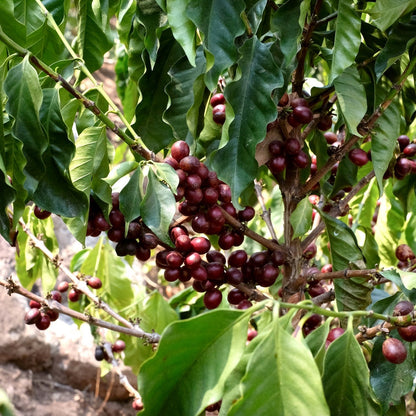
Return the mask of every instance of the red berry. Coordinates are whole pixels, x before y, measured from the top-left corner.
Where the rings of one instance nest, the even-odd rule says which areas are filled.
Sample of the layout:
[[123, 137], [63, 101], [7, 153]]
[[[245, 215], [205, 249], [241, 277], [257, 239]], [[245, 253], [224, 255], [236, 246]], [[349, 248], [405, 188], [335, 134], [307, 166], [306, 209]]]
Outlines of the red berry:
[[406, 146], [409, 145], [410, 141], [409, 137], [406, 135], [402, 135], [398, 137], [397, 140], [399, 144], [400, 150], [403, 151]]
[[112, 345], [112, 351], [118, 353], [119, 353], [125, 350], [126, 345], [124, 341], [119, 339]]
[[29, 304], [30, 308], [33, 308], [40, 309], [42, 305], [38, 302], [34, 300], [30, 300]]
[[315, 243], [312, 243], [305, 249], [303, 253], [303, 257], [307, 259], [311, 259], [316, 256], [317, 251], [317, 247]]
[[268, 148], [271, 154], [275, 156], [281, 155], [283, 152], [284, 148], [284, 144], [282, 141], [278, 140], [274, 140], [270, 142]]
[[136, 249], [135, 256], [139, 261], [147, 261], [151, 256], [151, 250], [148, 248], [143, 247], [140, 245], [138, 245]]
[[332, 125], [332, 117], [331, 115], [327, 115], [320, 119], [317, 125], [318, 129], [322, 131], [326, 131], [330, 129]]
[[52, 290], [50, 293], [51, 299], [52, 299], [60, 303], [62, 302], [62, 297], [61, 292], [56, 290]]
[[283, 156], [276, 156], [269, 161], [267, 165], [273, 175], [276, 175], [284, 171], [286, 167], [286, 158]]
[[210, 105], [213, 107], [217, 107], [216, 106], [221, 104], [225, 104], [225, 98], [223, 94], [221, 93], [217, 93], [213, 95], [210, 101]]
[[213, 117], [213, 121], [218, 124], [221, 125], [223, 125], [225, 121], [226, 117], [226, 109], [224, 104], [219, 104], [213, 108], [213, 113], [212, 111]]
[[201, 257], [199, 253], [195, 252], [194, 252], [190, 254], [185, 258], [185, 263], [186, 267], [191, 268], [189, 269], [194, 269], [200, 266], [201, 264]]
[[250, 341], [255, 338], [258, 334], [258, 332], [254, 329], [249, 329], [247, 335], [247, 341]]
[[412, 249], [406, 244], [400, 244], [396, 249], [395, 254], [398, 260], [405, 262], [409, 260], [413, 260], [415, 257], [415, 255]]
[[94, 289], [100, 289], [102, 286], [102, 281], [97, 277], [92, 277], [87, 280], [87, 285]]
[[407, 158], [402, 158], [398, 159], [394, 167], [394, 170], [396, 178], [401, 179], [410, 173], [412, 169], [410, 162]]
[[398, 332], [402, 339], [406, 341], [411, 342], [416, 341], [416, 326], [414, 325], [409, 325], [411, 326], [404, 327], [400, 327], [398, 328]]
[[237, 309], [244, 310], [249, 308], [253, 305], [252, 302], [246, 299], [242, 301], [237, 305]]
[[137, 398], [133, 400], [132, 405], [133, 409], [137, 411], [140, 411], [144, 409], [144, 406], [142, 400], [139, 398]]
[[166, 281], [171, 282], [175, 282], [175, 281], [180, 279], [181, 275], [181, 269], [175, 269], [169, 268], [171, 269], [166, 269], [164, 272], [164, 277]]
[[224, 265], [221, 263], [217, 262], [214, 262], [206, 264], [206, 269], [208, 274], [208, 278], [211, 280], [219, 281], [223, 280], [225, 274]]
[[407, 157], [411, 157], [415, 155], [416, 155], [416, 144], [414, 143], [410, 143], [410, 144], [406, 146], [403, 150], [403, 154], [407, 156]]
[[398, 339], [394, 338], [387, 338], [382, 345], [382, 352], [385, 358], [392, 363], [397, 364], [403, 363], [407, 356], [407, 352], [406, 348], [402, 342]]
[[207, 309], [213, 309], [217, 308], [220, 304], [222, 300], [222, 292], [218, 289], [212, 289], [214, 290], [207, 291], [204, 296], [203, 300], [205, 305]]
[[246, 262], [248, 258], [248, 256], [245, 250], [236, 250], [231, 253], [228, 259], [228, 265], [232, 267], [242, 267]]
[[32, 308], [27, 312], [26, 313], [24, 319], [26, 324], [29, 325], [35, 324], [40, 321], [41, 317], [41, 314], [40, 309], [36, 308]]
[[34, 210], [34, 214], [37, 218], [42, 220], [48, 218], [51, 214], [51, 212], [44, 210], [43, 210], [36, 205], [35, 204]]
[[299, 97], [297, 98], [292, 99], [290, 105], [293, 107], [291, 108], [295, 108], [299, 106], [304, 106], [308, 107], [308, 103], [306, 99]]
[[337, 142], [338, 140], [338, 138], [336, 134], [332, 132], [326, 132], [325, 134], [324, 132], [324, 137], [329, 145], [331, 145]]
[[50, 318], [47, 314], [41, 313], [41, 319], [35, 323], [36, 327], [40, 330], [45, 330], [50, 326], [50, 322], [51, 322]]
[[359, 148], [355, 148], [350, 151], [348, 157], [349, 155], [349, 158], [352, 162], [353, 163], [358, 166], [362, 166], [366, 164], [369, 160], [367, 152]]
[[231, 285], [236, 286], [243, 282], [244, 279], [242, 271], [239, 268], [231, 267], [226, 271], [226, 278], [227, 282]]
[[190, 150], [189, 146], [185, 141], [181, 140], [174, 142], [171, 148], [171, 156], [178, 162], [180, 162], [184, 157], [189, 156]]
[[404, 316], [409, 314], [414, 311], [414, 306], [412, 302], [408, 301], [401, 301], [397, 303], [393, 311], [393, 316]]
[[313, 114], [309, 107], [303, 106], [298, 106], [293, 109], [293, 116], [296, 121], [301, 124], [306, 124], [312, 121], [313, 117]]
[[325, 347], [328, 348], [329, 344], [333, 342], [334, 340], [338, 338], [345, 333], [345, 330], [342, 328], [338, 327], [330, 330], [327, 336], [325, 344]]
[[309, 164], [309, 159], [306, 153], [301, 150], [301, 151], [294, 156], [293, 161], [298, 168], [302, 169], [306, 168]]
[[238, 218], [241, 222], [245, 222], [249, 221], [254, 218], [255, 214], [255, 211], [253, 207], [249, 206], [248, 206], [238, 212]]
[[236, 288], [232, 288], [234, 289], [231, 289], [227, 296], [227, 299], [230, 304], [237, 305], [242, 301], [246, 299], [247, 299], [247, 297], [244, 292], [243, 292]]
[[207, 238], [203, 237], [195, 237], [191, 239], [190, 243], [194, 251], [200, 254], [204, 254], [208, 252], [209, 251], [211, 247], [211, 243], [210, 242]]
[[123, 214], [117, 209], [113, 209], [112, 211], [111, 209], [109, 216], [109, 220], [112, 226], [116, 228], [119, 228], [124, 227], [125, 223], [125, 219]]
[[294, 155], [300, 152], [301, 148], [300, 142], [295, 138], [289, 138], [285, 143], [285, 147], [286, 153], [290, 155]]
[[69, 291], [68, 296], [69, 301], [73, 302], [77, 302], [80, 298], [81, 292], [77, 290], [74, 288], [73, 288]]
[[166, 257], [166, 262], [169, 268], [174, 268], [172, 269], [179, 268], [183, 263], [183, 257], [179, 252], [175, 251], [172, 251], [168, 253]]
[[199, 159], [194, 156], [187, 156], [180, 160], [180, 161], [179, 165], [182, 170], [186, 172], [191, 173], [197, 172], [198, 169], [200, 165], [200, 163]]
[[58, 284], [57, 289], [59, 292], [63, 293], [67, 291], [69, 287], [69, 283], [67, 281], [63, 281]]

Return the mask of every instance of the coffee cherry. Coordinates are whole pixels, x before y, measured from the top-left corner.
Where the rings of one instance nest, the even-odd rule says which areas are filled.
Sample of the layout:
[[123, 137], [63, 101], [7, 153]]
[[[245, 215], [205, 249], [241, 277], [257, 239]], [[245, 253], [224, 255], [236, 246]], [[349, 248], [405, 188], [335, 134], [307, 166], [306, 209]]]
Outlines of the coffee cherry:
[[128, 227], [128, 231], [126, 237], [127, 240], [135, 240], [139, 238], [142, 232], [142, 227], [139, 222], [134, 221], [130, 223]]
[[247, 254], [245, 250], [237, 250], [233, 252], [229, 255], [228, 261], [228, 265], [232, 267], [237, 267], [235, 268], [241, 267], [245, 264], [248, 258]]
[[59, 312], [56, 311], [51, 309], [47, 309], [45, 312], [48, 316], [49, 317], [51, 322], [56, 321], [59, 317]]
[[171, 166], [175, 170], [179, 168], [179, 164], [177, 160], [170, 156], [169, 156], [165, 158], [163, 162]]
[[26, 324], [29, 325], [35, 324], [41, 320], [41, 314], [40, 309], [36, 308], [32, 308], [27, 312], [26, 313], [24, 319]]
[[295, 138], [289, 138], [285, 143], [285, 149], [286, 153], [290, 155], [294, 155], [300, 152], [301, 148], [300, 142]]
[[397, 140], [399, 144], [400, 150], [403, 151], [406, 146], [409, 145], [410, 141], [409, 137], [406, 135], [402, 135], [398, 137]]
[[393, 316], [404, 316], [409, 314], [414, 311], [414, 306], [412, 302], [408, 301], [404, 300], [406, 301], [401, 301], [396, 304], [394, 309], [393, 312]]
[[38, 302], [34, 300], [30, 300], [29, 305], [30, 308], [33, 308], [40, 309], [42, 305]]
[[229, 284], [234, 286], [238, 286], [244, 280], [242, 271], [239, 268], [231, 267], [226, 271], [226, 279]]
[[244, 310], [249, 308], [254, 305], [252, 303], [252, 302], [246, 299], [242, 301], [237, 305], [237, 309], [242, 310]]
[[132, 239], [123, 239], [116, 245], [115, 250], [118, 256], [123, 257], [127, 255], [135, 255], [137, 247], [138, 247], [137, 241]]
[[202, 184], [202, 180], [200, 176], [195, 173], [196, 174], [191, 174], [187, 176], [185, 183], [186, 187], [189, 189], [196, 189], [200, 188]]
[[210, 105], [213, 107], [217, 107], [216, 106], [221, 104], [225, 104], [225, 98], [223, 94], [221, 93], [217, 93], [213, 95], [210, 101]]
[[172, 269], [178, 268], [182, 265], [184, 260], [182, 255], [178, 252], [176, 251], [172, 251], [168, 253], [166, 257], [166, 262], [169, 268], [174, 268]]
[[219, 104], [213, 108], [213, 113], [212, 111], [213, 117], [213, 121], [218, 124], [221, 125], [223, 125], [225, 121], [226, 117], [226, 109], [224, 104]]
[[139, 244], [136, 248], [135, 256], [138, 260], [143, 262], [149, 260], [149, 259], [151, 256], [151, 250], [140, 245]]
[[338, 338], [345, 333], [345, 330], [342, 328], [338, 327], [330, 330], [327, 336], [325, 344], [325, 348], [328, 348], [329, 344], [333, 342], [334, 340]]
[[219, 198], [218, 198], [221, 202], [226, 203], [230, 203], [231, 201], [232, 194], [231, 193], [231, 189], [229, 185], [225, 184], [221, 184], [218, 186]]
[[175, 269], [169, 268], [164, 271], [164, 277], [166, 281], [171, 282], [175, 282], [175, 281], [180, 279], [182, 273], [180, 268]]
[[108, 231], [111, 227], [110, 225], [105, 218], [103, 214], [104, 213], [98, 213], [94, 218], [93, 223], [95, 228], [100, 231]]
[[302, 329], [304, 336], [306, 336], [315, 329], [322, 323], [322, 319], [321, 315], [317, 314], [312, 314], [306, 321], [304, 324]]
[[105, 350], [102, 346], [96, 346], [94, 356], [97, 361], [102, 361], [107, 359], [108, 358], [107, 354]]
[[254, 329], [249, 329], [247, 335], [247, 341], [250, 341], [255, 338], [258, 334], [258, 332]]
[[322, 267], [320, 271], [323, 273], [329, 273], [333, 271], [333, 267], [332, 264], [327, 264], [323, 266]]
[[272, 262], [275, 266], [279, 266], [283, 265], [286, 259], [286, 258], [282, 251], [278, 250], [271, 251], [270, 258]]
[[144, 406], [142, 400], [139, 398], [137, 398], [133, 400], [132, 405], [133, 409], [137, 411], [140, 411], [144, 409]]
[[286, 158], [283, 156], [276, 156], [269, 161], [267, 165], [273, 175], [276, 175], [282, 172], [286, 169]]
[[74, 288], [72, 288], [68, 293], [68, 297], [69, 301], [73, 302], [77, 302], [80, 298], [81, 292]]
[[411, 157], [415, 155], [416, 155], [416, 144], [414, 143], [410, 143], [410, 144], [406, 146], [403, 150], [403, 154], [407, 157]]
[[222, 300], [222, 292], [218, 289], [212, 289], [214, 290], [207, 291], [204, 296], [203, 300], [205, 305], [207, 309], [213, 309], [217, 308], [220, 304]]
[[400, 327], [398, 328], [398, 332], [402, 339], [406, 341], [411, 342], [416, 341], [416, 325], [410, 325], [406, 327]]
[[180, 162], [184, 157], [189, 156], [190, 150], [189, 146], [185, 141], [181, 140], [174, 142], [171, 148], [171, 156], [178, 162]]
[[309, 164], [309, 160], [307, 154], [301, 150], [301, 151], [294, 156], [293, 161], [298, 168], [302, 169], [306, 168]]
[[212, 263], [216, 262], [221, 264], [224, 265], [226, 264], [226, 259], [224, 255], [220, 252], [215, 250], [211, 250], [206, 254], [206, 258], [208, 262]]
[[190, 270], [191, 275], [195, 280], [200, 281], [206, 281], [208, 278], [208, 273], [206, 268], [202, 265], [201, 265], [198, 267]]
[[382, 345], [382, 352], [384, 356], [388, 361], [392, 363], [397, 364], [403, 363], [406, 359], [407, 355], [407, 351], [405, 346], [399, 339], [393, 338], [387, 338]]
[[92, 277], [87, 280], [87, 285], [94, 289], [100, 289], [102, 286], [102, 281], [97, 277]]
[[291, 108], [295, 108], [299, 106], [303, 106], [308, 107], [308, 103], [306, 99], [304, 98], [299, 97], [291, 100], [290, 105], [293, 107]]
[[200, 254], [196, 252], [194, 252], [186, 256], [184, 262], [186, 267], [187, 267], [190, 269], [194, 269], [198, 268], [201, 264], [202, 259], [201, 258]]
[[313, 117], [313, 114], [309, 107], [305, 106], [298, 106], [293, 109], [293, 116], [296, 121], [300, 124], [306, 124], [312, 121]]
[[58, 284], [57, 289], [59, 292], [63, 293], [67, 291], [69, 287], [69, 283], [67, 281], [63, 281]]
[[395, 254], [397, 259], [404, 262], [415, 259], [415, 255], [412, 249], [406, 244], [400, 244], [396, 249]]
[[50, 322], [51, 322], [50, 318], [47, 314], [41, 313], [41, 317], [39, 321], [35, 322], [36, 327], [40, 330], [45, 330], [50, 326]]
[[355, 148], [350, 151], [348, 157], [349, 155], [349, 158], [352, 162], [353, 163], [358, 166], [364, 166], [369, 160], [367, 153], [363, 150], [359, 148]]
[[234, 238], [232, 232], [227, 230], [227, 231], [221, 233], [218, 240], [218, 244], [220, 248], [224, 250], [228, 250], [233, 246], [234, 242]]
[[268, 263], [262, 268], [260, 273], [256, 276], [256, 280], [259, 285], [263, 287], [268, 287], [272, 286], [275, 282], [279, 273], [279, 269], [271, 264], [272, 263]]
[[225, 273], [224, 265], [221, 263], [217, 262], [214, 262], [206, 264], [206, 268], [208, 275], [209, 280], [221, 281], [224, 279]]
[[274, 140], [270, 142], [268, 148], [271, 154], [275, 156], [281, 155], [283, 152], [284, 148], [284, 144], [282, 141], [278, 140]]
[[36, 205], [35, 204], [34, 210], [34, 214], [37, 218], [42, 220], [48, 218], [51, 214], [52, 213], [46, 210], [43, 210]]
[[327, 143], [327, 144], [331, 145], [337, 142], [338, 142], [338, 138], [336, 134], [332, 132], [326, 132], [325, 134], [324, 132], [324, 137]]
[[198, 158], [194, 156], [187, 156], [180, 160], [179, 167], [184, 171], [190, 173], [196, 173], [200, 165], [200, 162]]
[[238, 212], [238, 219], [242, 222], [247, 222], [254, 218], [255, 214], [255, 211], [253, 207], [249, 206], [248, 206]]
[[320, 119], [317, 125], [318, 129], [322, 131], [326, 131], [330, 129], [332, 126], [332, 116], [329, 114]]
[[316, 284], [314, 285], [310, 285], [308, 289], [308, 292], [312, 299], [313, 298], [319, 296], [326, 292], [325, 288], [320, 284]]
[[204, 254], [208, 252], [209, 251], [211, 247], [211, 243], [210, 242], [207, 238], [203, 237], [195, 237], [190, 240], [190, 243], [194, 251], [200, 254]]
[[111, 347], [113, 352], [118, 353], [119, 353], [125, 350], [126, 346], [125, 342], [122, 340], [118, 339]]
[[247, 297], [244, 292], [243, 292], [236, 288], [232, 288], [234, 289], [231, 289], [227, 296], [227, 299], [230, 304], [237, 305], [242, 301], [246, 299], [247, 299]]
[[203, 202], [204, 202], [209, 205], [213, 205], [214, 204], [218, 201], [219, 195], [218, 191], [214, 188], [210, 187], [203, 189]]
[[124, 228], [112, 228], [108, 231], [107, 235], [109, 240], [115, 242], [120, 242], [124, 237]]
[[311, 243], [304, 251], [303, 253], [303, 257], [308, 260], [314, 258], [317, 252], [317, 247], [315, 243]]
[[394, 172], [397, 179], [401, 179], [403, 178], [410, 173], [412, 168], [411, 167], [409, 160], [406, 158], [402, 158], [398, 159], [394, 167]]
[[124, 227], [125, 223], [125, 219], [123, 214], [117, 209], [113, 209], [112, 211], [111, 209], [109, 216], [109, 220], [112, 226], [118, 228]]
[[[210, 228], [210, 224], [209, 220], [205, 214], [204, 213], [200, 213], [193, 217], [191, 224], [192, 227], [195, 232], [200, 233], [206, 233], [208, 232]], [[222, 212], [220, 215], [221, 215], [222, 218]], [[176, 240], [175, 243], [176, 245]]]

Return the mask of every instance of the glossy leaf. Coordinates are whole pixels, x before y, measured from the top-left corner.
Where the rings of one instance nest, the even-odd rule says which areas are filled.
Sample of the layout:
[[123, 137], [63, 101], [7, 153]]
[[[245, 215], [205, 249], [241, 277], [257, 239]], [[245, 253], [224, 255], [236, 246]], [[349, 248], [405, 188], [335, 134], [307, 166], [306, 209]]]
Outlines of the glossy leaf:
[[131, 176], [128, 183], [124, 186], [120, 193], [120, 211], [124, 214], [126, 222], [130, 222], [140, 216], [140, 204], [143, 198], [143, 191], [142, 187], [143, 177], [141, 168], [139, 165]]
[[[302, 342], [293, 337], [276, 321], [272, 326], [271, 333], [259, 342], [248, 362], [246, 371], [241, 386], [242, 396], [229, 411], [229, 415], [267, 414], [298, 415], [303, 414], [324, 416], [330, 414], [324, 396], [319, 371], [309, 350]], [[286, 356], [290, 351], [290, 359]]]
[[346, 69], [352, 65], [358, 52], [361, 40], [361, 35], [360, 31], [361, 23], [359, 14], [356, 11], [353, 3], [348, 0], [340, 0], [338, 4], [338, 13], [336, 22], [334, 48], [332, 60], [330, 79], [332, 81], [336, 79]]
[[[355, 236], [349, 227], [339, 220], [333, 218], [326, 214], [321, 212], [322, 217], [325, 222], [328, 237], [331, 248], [331, 257], [334, 270], [338, 270], [364, 268], [365, 265], [363, 256], [358, 244]], [[371, 302], [371, 292], [372, 286], [368, 283], [366, 279], [358, 278], [351, 278], [349, 279], [334, 279], [334, 283], [337, 303], [339, 310], [354, 310], [365, 309]]]
[[22, 45], [26, 45], [26, 30], [25, 25], [16, 19], [14, 15], [14, 2], [8, 0], [0, 2], [0, 25], [2, 30], [16, 42]]
[[368, 371], [367, 364], [360, 346], [355, 338], [352, 328], [349, 328], [342, 336], [334, 340], [330, 345], [325, 356], [323, 379], [324, 390], [327, 401], [331, 411], [331, 416], [351, 414], [367, 415], [367, 401], [370, 394]]
[[196, 30], [195, 26], [186, 14], [186, 9], [189, 1], [179, 0], [167, 0], [166, 4], [167, 6], [167, 13], [170, 26], [174, 37], [182, 47], [186, 55], [189, 62], [192, 66], [195, 66], [195, 34]]
[[[142, 365], [138, 380], [139, 388], [142, 395], [145, 408], [142, 415], [166, 414], [182, 416], [186, 414], [199, 414], [208, 405], [215, 401], [222, 393], [225, 381], [228, 376], [238, 363], [243, 353], [246, 339], [249, 314], [238, 311], [226, 310], [215, 310], [184, 321], [175, 322], [168, 326], [163, 333], [157, 353]], [[183, 347], [186, 339], [186, 348]], [[188, 391], [193, 391], [191, 396]], [[159, 370], [164, 367], [164, 371]]]
[[148, 176], [148, 183], [145, 195], [140, 204], [140, 213], [145, 224], [164, 242], [169, 245], [172, 245], [168, 232], [169, 226], [172, 220], [176, 210], [176, 205], [174, 196], [171, 190], [165, 185], [159, 181], [155, 173], [150, 168]]
[[22, 62], [11, 69], [6, 77], [4, 85], [5, 92], [8, 97], [7, 110], [15, 119], [15, 123], [13, 127], [13, 135], [23, 143], [23, 150], [26, 160], [24, 171], [27, 176], [25, 187], [31, 195], [33, 194], [45, 172], [45, 167], [42, 156], [47, 147], [47, 139], [44, 133], [39, 117], [39, 112], [42, 99], [42, 93], [37, 74], [35, 70], [29, 62], [27, 56]]
[[379, 186], [381, 192], [383, 189], [383, 177], [388, 167], [394, 151], [400, 131], [400, 111], [398, 106], [396, 103], [392, 103], [378, 120], [374, 130], [374, 134], [372, 135], [371, 156], [374, 169]]
[[412, 0], [378, 0], [374, 6], [369, 12], [375, 23], [380, 30], [385, 30], [393, 24], [397, 20], [403, 15], [409, 12], [416, 7]]
[[240, 79], [227, 85], [225, 92], [226, 98], [234, 110], [235, 117], [229, 128], [229, 142], [214, 154], [211, 163], [214, 169], [224, 181], [232, 187], [233, 201], [237, 202], [240, 195], [252, 182], [257, 172], [257, 162], [255, 158], [256, 145], [265, 137], [267, 124], [276, 118], [276, 107], [271, 98], [270, 93], [273, 89], [281, 85], [283, 81], [279, 70], [275, 64], [268, 48], [255, 37], [245, 42], [240, 51], [242, 57], [239, 63], [242, 75]]
[[147, 71], [140, 81], [139, 86], [143, 99], [136, 108], [136, 121], [133, 127], [142, 138], [146, 145], [156, 152], [165, 146], [171, 141], [172, 135], [172, 129], [163, 119], [163, 115], [168, 103], [168, 97], [165, 91], [165, 87], [169, 83], [170, 79], [167, 71], [183, 54], [181, 49], [174, 39], [169, 31], [165, 31], [161, 41], [157, 59], [154, 68], [150, 72], [150, 62], [147, 63]]
[[214, 62], [212, 68], [206, 75], [206, 84], [210, 90], [215, 89], [220, 75], [237, 60], [238, 56], [237, 48], [234, 42], [235, 38], [244, 32], [244, 25], [240, 16], [244, 9], [244, 1], [238, 0], [231, 2], [225, 2], [218, 0], [208, 0], [203, 3], [197, 0], [189, 0], [186, 12], [189, 17], [200, 31], [205, 35], [203, 41], [205, 48], [214, 56]]
[[296, 208], [291, 215], [290, 220], [293, 230], [293, 238], [299, 237], [305, 234], [309, 230], [312, 223], [312, 205], [309, 201], [308, 198], [304, 198], [301, 202], [299, 202]]
[[366, 94], [357, 69], [354, 65], [345, 69], [343, 73], [334, 80], [334, 85], [338, 100], [339, 106], [342, 112], [342, 114], [346, 122], [350, 133], [358, 135], [357, 129], [358, 125], [362, 120], [367, 110]]

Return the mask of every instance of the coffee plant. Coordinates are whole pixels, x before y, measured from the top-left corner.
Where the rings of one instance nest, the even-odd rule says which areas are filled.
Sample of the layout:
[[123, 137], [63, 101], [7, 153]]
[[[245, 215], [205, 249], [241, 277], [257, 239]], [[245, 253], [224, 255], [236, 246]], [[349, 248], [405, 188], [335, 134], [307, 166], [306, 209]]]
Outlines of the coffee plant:
[[[132, 397], [132, 407], [143, 415], [201, 415], [208, 411], [223, 415], [401, 415], [414, 408], [416, 318], [413, 310], [416, 299], [416, 98], [415, 87], [416, 42], [416, 8], [414, 0], [349, 1], [345, 0], [204, 0], [94, 1], [4, 0], [0, 3], [0, 95], [4, 115], [0, 127], [0, 233], [16, 250], [16, 276], [2, 276], [1, 287], [31, 300], [24, 321], [44, 331], [63, 313], [90, 324], [97, 343], [94, 357], [106, 368], [114, 366]], [[84, 248], [72, 258], [70, 269], [62, 265], [53, 225], [58, 216]], [[94, 75], [113, 61], [119, 105]], [[117, 366], [120, 359], [138, 375], [138, 390], [127, 383]], [[144, 284], [132, 277], [139, 268]], [[59, 269], [67, 280], [56, 282]], [[31, 291], [37, 281], [43, 293]]]

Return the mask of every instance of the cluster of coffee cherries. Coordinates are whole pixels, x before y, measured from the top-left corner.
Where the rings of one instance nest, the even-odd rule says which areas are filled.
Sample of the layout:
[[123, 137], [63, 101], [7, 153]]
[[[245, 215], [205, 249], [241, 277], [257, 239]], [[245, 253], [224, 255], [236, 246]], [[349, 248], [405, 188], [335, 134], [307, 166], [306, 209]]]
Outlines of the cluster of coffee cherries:
[[[397, 338], [389, 337], [384, 340], [382, 347], [382, 352], [385, 358], [390, 362], [396, 364], [401, 364], [407, 359], [407, 349], [401, 340]], [[404, 316], [411, 315], [413, 318], [414, 306], [410, 301], [400, 301], [395, 306], [393, 312], [393, 316]], [[400, 336], [404, 341], [411, 342], [416, 341], [416, 324], [403, 327], [398, 327], [397, 329]]]
[[[416, 162], [413, 158], [416, 154], [416, 143], [410, 141], [409, 137], [406, 135], [402, 135], [397, 138], [399, 147], [400, 153], [394, 165], [393, 171], [395, 178], [400, 180], [407, 176], [407, 175], [416, 173]], [[391, 174], [387, 170], [386, 175]]]
[[219, 125], [223, 125], [225, 121], [226, 117], [225, 96], [221, 93], [217, 93], [212, 96], [212, 97], [210, 101], [210, 104], [212, 108], [212, 113], [213, 121]]

